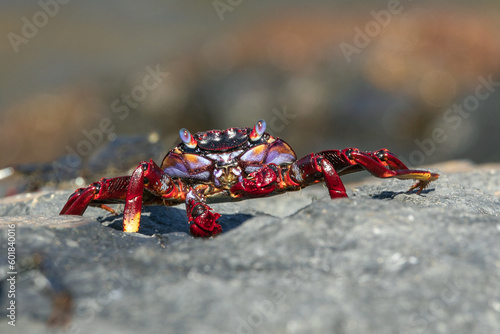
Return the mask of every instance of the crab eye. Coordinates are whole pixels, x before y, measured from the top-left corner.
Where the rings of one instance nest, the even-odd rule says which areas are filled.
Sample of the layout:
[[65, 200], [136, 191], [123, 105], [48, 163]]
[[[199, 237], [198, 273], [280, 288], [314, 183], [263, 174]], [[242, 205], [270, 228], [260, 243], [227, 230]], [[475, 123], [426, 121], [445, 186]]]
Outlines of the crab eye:
[[266, 128], [266, 122], [263, 120], [259, 120], [255, 126], [250, 134], [250, 138], [252, 141], [256, 141], [260, 139], [264, 133]]
[[194, 138], [188, 130], [184, 128], [183, 128], [179, 131], [179, 135], [184, 144], [188, 147], [192, 149], [196, 148], [197, 144], [196, 140]]

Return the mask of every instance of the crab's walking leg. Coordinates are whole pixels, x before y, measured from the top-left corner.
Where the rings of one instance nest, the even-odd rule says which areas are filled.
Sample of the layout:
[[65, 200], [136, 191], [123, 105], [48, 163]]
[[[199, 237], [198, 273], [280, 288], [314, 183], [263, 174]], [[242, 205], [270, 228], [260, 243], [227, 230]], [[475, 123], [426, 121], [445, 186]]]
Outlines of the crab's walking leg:
[[209, 206], [205, 204], [205, 198], [196, 190], [191, 187], [186, 196], [186, 210], [188, 219], [190, 223], [190, 233], [196, 237], [208, 237], [215, 236], [221, 233], [222, 229], [217, 220], [220, 216], [220, 214], [210, 211], [212, 210]]
[[[140, 224], [140, 217], [143, 204], [160, 204], [164, 199], [175, 200], [183, 200], [182, 185], [174, 182], [152, 159], [148, 162], [143, 162], [133, 171], [127, 191], [125, 201], [123, 228], [124, 232], [138, 232]], [[149, 198], [143, 198], [146, 194]], [[146, 188], [147, 192], [144, 191]]]
[[116, 203], [125, 201], [123, 230], [126, 232], [136, 232], [139, 230], [140, 216], [143, 204], [162, 204], [164, 199], [169, 199], [175, 202], [180, 202], [184, 201], [182, 189], [182, 185], [173, 181], [152, 159], [150, 162], [143, 162], [136, 168], [131, 176], [127, 176], [105, 179], [92, 183], [88, 188], [80, 188], [72, 194], [63, 208], [60, 214], [67, 214], [82, 215], [88, 206], [101, 206], [105, 203]]
[[130, 182], [130, 176], [122, 176], [124, 177], [108, 178], [110, 179], [103, 178], [99, 181], [93, 183], [86, 188], [79, 188], [70, 196], [67, 202], [59, 214], [74, 215], [82, 215], [89, 205], [96, 206], [100, 206], [100, 205], [92, 203], [92, 201], [99, 200], [124, 200], [128, 186]]
[[336, 171], [335, 167], [323, 154], [313, 154], [313, 153], [298, 160], [292, 164], [287, 174], [290, 178], [296, 182], [302, 187], [318, 182], [323, 179], [329, 191], [329, 194], [332, 199], [337, 198], [347, 197], [345, 188], [339, 176]]
[[367, 170], [374, 176], [381, 178], [413, 179], [418, 181], [415, 185], [411, 187], [409, 191], [419, 187], [419, 194], [430, 182], [438, 179], [439, 174], [421, 170], [411, 170], [402, 162], [386, 149], [382, 149], [374, 152], [362, 152], [354, 147], [340, 151], [324, 151], [319, 153], [328, 157], [329, 160], [338, 162], [339, 166], [338, 169], [342, 170], [341, 175], [360, 170], [360, 168]]
[[[378, 151], [365, 153], [358, 151], [352, 151], [351, 156], [356, 162], [361, 165], [374, 176], [385, 178], [392, 178], [392, 177], [404, 180], [405, 179], [413, 179], [418, 181], [408, 191], [418, 188], [417, 194], [421, 192], [429, 183], [438, 179], [439, 174], [421, 170], [410, 170], [398, 159], [386, 149], [383, 149]], [[390, 170], [385, 168], [387, 166]]]
[[141, 163], [134, 171], [131, 176], [130, 182], [127, 191], [125, 200], [125, 204], [123, 216], [123, 232], [138, 232], [140, 225], [140, 217], [142, 210], [142, 202], [144, 189], [145, 177], [144, 175], [148, 168], [148, 164]]

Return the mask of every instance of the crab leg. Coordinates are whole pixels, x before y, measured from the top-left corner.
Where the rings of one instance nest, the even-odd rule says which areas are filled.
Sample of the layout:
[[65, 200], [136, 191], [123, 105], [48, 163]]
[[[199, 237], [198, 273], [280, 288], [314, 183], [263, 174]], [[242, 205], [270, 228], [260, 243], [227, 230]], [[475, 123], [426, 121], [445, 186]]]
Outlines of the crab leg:
[[[130, 179], [130, 183], [128, 187], [125, 199], [124, 215], [123, 228], [124, 232], [138, 232], [140, 224], [140, 217], [143, 204], [159, 204], [165, 201], [163, 200], [180, 201], [184, 200], [182, 186], [174, 181], [152, 160], [148, 162], [142, 162], [134, 171]], [[144, 192], [145, 188], [149, 192]], [[148, 198], [143, 197], [148, 194]]]
[[[152, 159], [150, 162], [143, 162], [136, 168], [131, 176], [126, 176], [107, 179], [104, 178], [97, 182], [92, 183], [89, 187], [76, 190], [70, 197], [60, 213], [70, 215], [82, 215], [89, 205], [103, 207], [103, 203], [114, 203], [125, 202], [123, 231], [128, 232], [138, 232], [140, 223], [140, 216], [143, 204], [163, 204], [164, 200], [173, 203], [182, 203], [185, 199], [180, 182], [176, 182], [169, 177]], [[143, 192], [146, 188], [147, 192]]]
[[336, 171], [335, 167], [323, 154], [313, 154], [313, 153], [298, 160], [292, 164], [287, 173], [292, 180], [302, 187], [318, 182], [323, 179], [329, 191], [330, 196], [332, 199], [337, 198], [347, 197], [345, 188], [339, 176]]
[[360, 170], [360, 167], [366, 170], [376, 177], [383, 178], [413, 179], [418, 181], [415, 185], [410, 188], [409, 191], [419, 187], [418, 194], [431, 182], [438, 179], [439, 174], [421, 170], [411, 170], [402, 162], [386, 149], [382, 149], [374, 152], [362, 152], [354, 147], [340, 151], [324, 151], [319, 153], [328, 156], [328, 160], [335, 160], [339, 166], [335, 166], [342, 172], [338, 173], [341, 175]]
[[144, 175], [148, 168], [148, 165], [142, 162], [134, 171], [131, 176], [130, 182], [127, 191], [126, 195], [124, 211], [123, 216], [123, 232], [138, 232], [140, 224], [140, 217], [142, 209], [142, 202], [145, 182]]
[[332, 163], [322, 155], [318, 154], [310, 154], [296, 161], [292, 164], [281, 168], [274, 164], [268, 164], [256, 172], [249, 175], [249, 178], [245, 179], [231, 187], [231, 193], [234, 198], [249, 197], [262, 197], [274, 192], [281, 192], [293, 190], [298, 190], [311, 184], [324, 180], [327, 186], [331, 198], [347, 197], [346, 191], [344, 186]]
[[74, 215], [82, 215], [89, 205], [95, 206], [99, 206], [101, 205], [92, 203], [92, 201], [103, 200], [111, 200], [108, 202], [112, 203], [112, 200], [121, 200], [125, 199], [125, 195], [130, 181], [130, 176], [122, 176], [124, 177], [108, 178], [110, 179], [103, 178], [99, 181], [93, 183], [86, 188], [79, 188], [70, 196], [67, 202], [59, 214]]
[[266, 165], [258, 171], [251, 174], [247, 178], [231, 187], [231, 193], [234, 198], [255, 197], [262, 197], [274, 192], [281, 192], [289, 190], [297, 190], [317, 182], [324, 181], [328, 189], [331, 198], [347, 197], [345, 188], [339, 176], [362, 170], [366, 170], [376, 177], [385, 178], [413, 179], [418, 181], [409, 191], [419, 187], [418, 194], [432, 181], [437, 180], [439, 174], [421, 170], [411, 170], [391, 153], [385, 149], [372, 152], [362, 152], [354, 148], [340, 150], [330, 150], [308, 155], [281, 169], [273, 164]]

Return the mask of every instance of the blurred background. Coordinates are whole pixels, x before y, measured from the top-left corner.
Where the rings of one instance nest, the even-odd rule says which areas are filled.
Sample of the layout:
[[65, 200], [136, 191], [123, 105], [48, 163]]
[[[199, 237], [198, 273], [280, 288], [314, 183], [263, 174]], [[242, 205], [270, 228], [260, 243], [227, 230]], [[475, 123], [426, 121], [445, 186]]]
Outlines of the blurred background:
[[178, 142], [178, 130], [184, 126], [192, 132], [217, 128], [252, 126], [262, 117], [268, 122], [267, 132], [285, 139], [300, 157], [314, 151], [352, 147], [369, 150], [387, 147], [411, 167], [453, 159], [470, 159], [476, 163], [500, 161], [500, 3], [496, 1], [308, 1], [272, 0], [264, 2], [237, 0], [193, 1], [131, 1], [3, 0], [0, 6], [0, 25], [3, 35], [0, 44], [0, 169], [21, 164], [17, 169], [31, 175], [37, 170], [63, 180], [65, 172], [73, 176], [102, 177], [109, 163], [119, 172], [136, 166], [140, 160], [152, 158], [159, 164], [166, 152]]

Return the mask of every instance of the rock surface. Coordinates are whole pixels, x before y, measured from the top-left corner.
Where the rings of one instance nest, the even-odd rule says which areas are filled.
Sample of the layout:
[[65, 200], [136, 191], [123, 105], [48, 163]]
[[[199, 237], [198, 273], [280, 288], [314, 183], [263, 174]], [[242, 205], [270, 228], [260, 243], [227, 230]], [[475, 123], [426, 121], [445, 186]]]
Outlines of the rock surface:
[[[43, 192], [2, 199], [0, 203], [0, 245], [6, 245], [8, 224], [15, 223], [17, 266], [38, 253], [47, 261], [43, 276], [38, 269], [17, 274], [16, 289], [17, 320], [15, 329], [7, 324], [5, 314], [8, 301], [4, 285], [0, 301], [2, 316], [0, 332], [47, 333], [46, 322], [51, 313], [50, 285], [68, 290], [73, 297], [73, 320], [62, 329], [70, 333], [446, 333], [500, 333], [500, 166], [473, 166], [462, 172], [447, 173], [443, 164], [432, 170], [443, 173], [441, 177], [420, 195], [404, 193], [412, 183], [408, 181], [371, 179], [349, 191], [350, 198], [331, 201], [321, 186], [310, 187], [300, 192], [262, 199], [213, 205], [214, 209], [222, 214], [223, 234], [215, 239], [203, 240], [190, 238], [183, 207], [149, 207], [143, 211], [140, 234], [125, 234], [120, 231], [121, 216], [112, 216], [102, 210], [90, 208], [83, 217], [57, 216], [68, 195], [69, 191]], [[2, 249], [0, 273], [3, 278], [8, 271], [6, 250]]]

